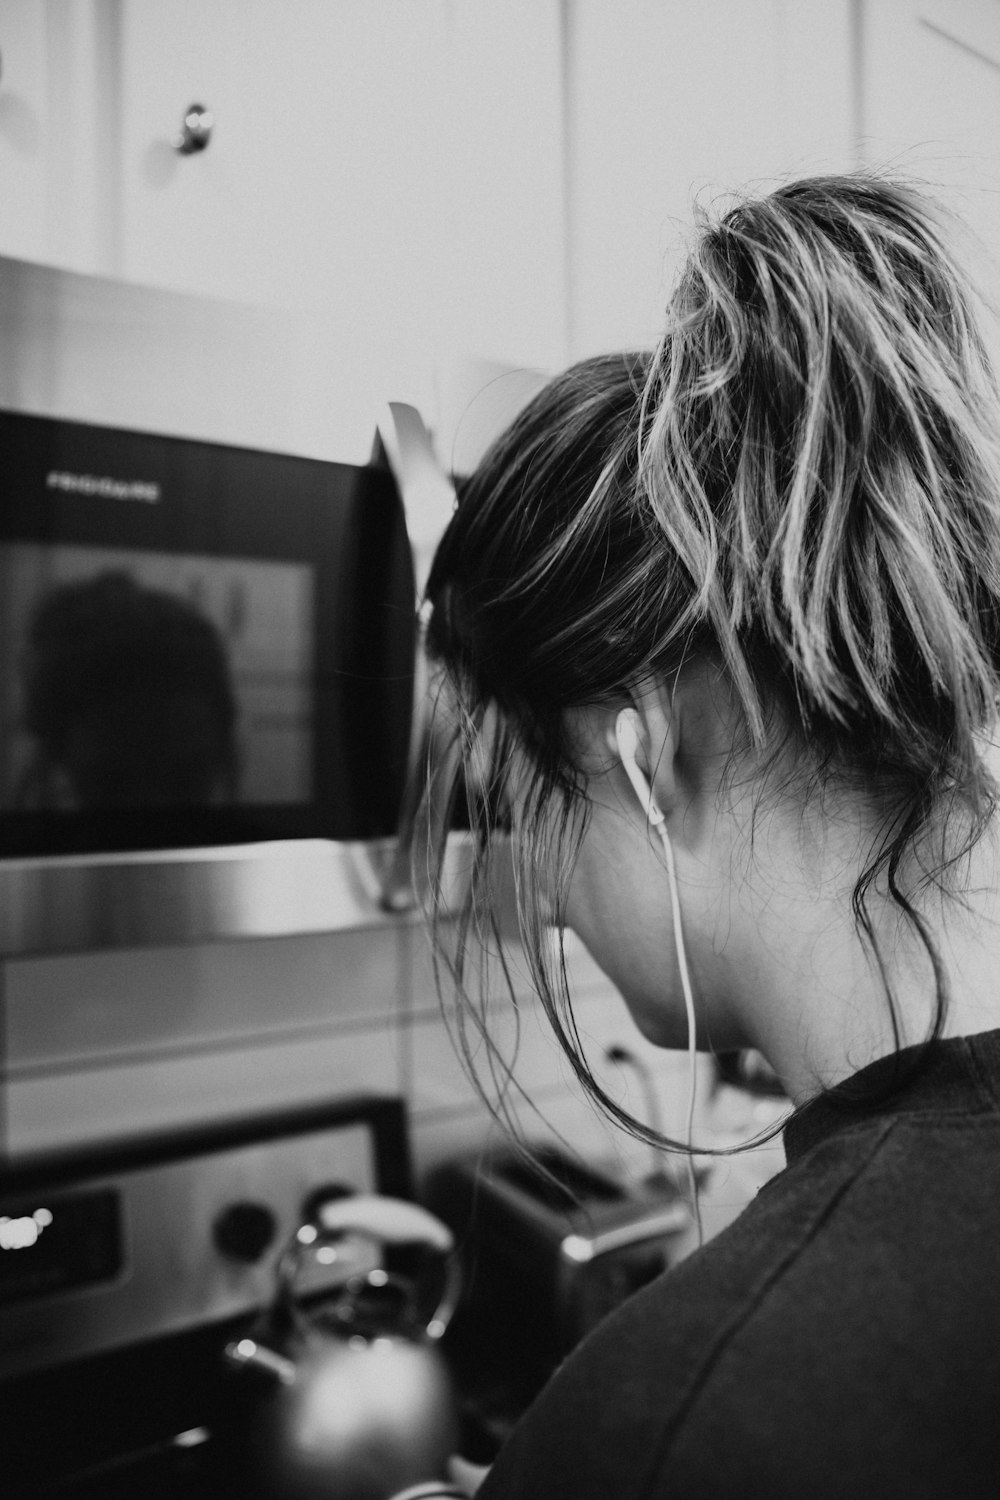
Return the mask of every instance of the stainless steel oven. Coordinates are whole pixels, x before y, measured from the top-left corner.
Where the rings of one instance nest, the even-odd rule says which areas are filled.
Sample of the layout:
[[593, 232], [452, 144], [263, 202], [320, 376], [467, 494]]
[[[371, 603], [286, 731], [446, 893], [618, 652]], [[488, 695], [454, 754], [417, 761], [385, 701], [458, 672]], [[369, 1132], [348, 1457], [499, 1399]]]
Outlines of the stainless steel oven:
[[[363, 1097], [169, 1134], [98, 1152], [64, 1152], [5, 1170], [0, 1176], [0, 1484], [4, 1495], [129, 1496], [227, 1494], [219, 1439], [238, 1385], [223, 1364], [225, 1343], [250, 1325], [274, 1295], [276, 1262], [291, 1236], [322, 1199], [356, 1191], [409, 1197], [412, 1187], [404, 1110], [398, 1099]], [[364, 1265], [371, 1248], [360, 1240], [354, 1253], [314, 1268], [307, 1295], [320, 1297]]]

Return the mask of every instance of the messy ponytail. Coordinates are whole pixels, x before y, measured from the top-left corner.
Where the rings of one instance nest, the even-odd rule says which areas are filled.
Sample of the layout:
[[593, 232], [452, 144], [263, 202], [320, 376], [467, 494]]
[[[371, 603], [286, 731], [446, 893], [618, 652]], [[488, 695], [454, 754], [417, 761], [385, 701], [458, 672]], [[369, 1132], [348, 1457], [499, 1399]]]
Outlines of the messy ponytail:
[[710, 620], [758, 740], [764, 732], [760, 689], [751, 663], [756, 645], [765, 643], [794, 693], [805, 731], [827, 724], [852, 738], [875, 729], [879, 745], [905, 749], [929, 776], [940, 771], [939, 749], [963, 778], [978, 776], [975, 735], [994, 715], [1000, 587], [1000, 464], [997, 391], [964, 281], [923, 198], [900, 187], [858, 178], [801, 182], [734, 210], [699, 238], [674, 297], [643, 400], [651, 421], [643, 441], [643, 482], [670, 549], [690, 579], [678, 622]]

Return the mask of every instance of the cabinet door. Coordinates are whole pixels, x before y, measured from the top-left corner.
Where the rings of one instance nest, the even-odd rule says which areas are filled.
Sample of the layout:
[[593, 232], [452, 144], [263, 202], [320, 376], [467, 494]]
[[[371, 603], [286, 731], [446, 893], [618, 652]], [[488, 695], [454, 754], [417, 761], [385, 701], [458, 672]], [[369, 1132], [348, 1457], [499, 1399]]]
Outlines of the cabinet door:
[[23, 258], [45, 259], [47, 202], [45, 169], [46, 147], [45, 129], [48, 75], [45, 50], [45, 11], [30, 0], [7, 0], [0, 14], [0, 202], [0, 253]]
[[[558, 358], [563, 330], [558, 129], [558, 4], [517, 0], [501, 8], [455, 5], [443, 0], [177, 0], [165, 7], [123, 0], [121, 234], [117, 270], [135, 281], [335, 315], [345, 349], [366, 341], [437, 358], [443, 345], [506, 358]], [[182, 157], [171, 144], [186, 108], [197, 101], [212, 110], [215, 130], [206, 151]]]
[[[130, 280], [261, 303], [339, 308], [362, 324], [373, 305], [405, 336], [424, 322], [425, 312], [417, 280], [428, 259], [429, 226], [440, 221], [440, 185], [433, 170], [440, 82], [443, 5], [432, 0], [397, 0], [375, 6], [293, 0], [174, 0], [167, 7], [125, 2], [121, 59], [123, 167], [121, 269]], [[211, 110], [215, 124], [207, 150], [184, 157], [174, 147], [185, 110], [197, 101]]]
[[852, 8], [847, 0], [710, 0], [696, 6], [682, 0], [569, 0], [567, 55], [571, 349], [578, 356], [603, 348], [651, 344], [659, 334], [667, 292], [699, 199], [710, 209], [731, 190], [766, 188], [780, 176], [849, 168], [855, 160], [852, 96]]
[[115, 94], [108, 77], [106, 35], [111, 15], [105, 0], [4, 0], [0, 8], [0, 254], [84, 272], [104, 269], [107, 227], [112, 220], [108, 196], [110, 180], [103, 167]]
[[1000, 288], [997, 266], [1000, 262], [1000, 7], [992, 0], [868, 0], [863, 9], [862, 136], [865, 158], [873, 165], [924, 182], [964, 219], [972, 233], [964, 248], [976, 272], [995, 297]]

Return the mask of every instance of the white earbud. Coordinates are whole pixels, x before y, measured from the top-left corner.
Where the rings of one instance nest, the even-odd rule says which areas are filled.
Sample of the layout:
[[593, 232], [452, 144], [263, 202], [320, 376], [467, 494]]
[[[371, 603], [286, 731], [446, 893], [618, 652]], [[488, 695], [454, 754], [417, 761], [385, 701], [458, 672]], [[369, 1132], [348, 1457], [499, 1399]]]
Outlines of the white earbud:
[[624, 709], [617, 716], [615, 726], [615, 740], [622, 765], [650, 823], [658, 828], [665, 823], [665, 816], [656, 801], [652, 789], [638, 765], [637, 758], [640, 743], [638, 717], [634, 710]]

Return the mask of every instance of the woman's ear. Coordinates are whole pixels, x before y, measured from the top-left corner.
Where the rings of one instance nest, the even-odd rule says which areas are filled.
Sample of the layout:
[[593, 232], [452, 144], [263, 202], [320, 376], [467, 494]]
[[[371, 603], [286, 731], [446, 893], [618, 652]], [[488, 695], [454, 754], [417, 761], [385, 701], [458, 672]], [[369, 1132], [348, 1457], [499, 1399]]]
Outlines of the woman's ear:
[[657, 827], [665, 822], [665, 816], [656, 799], [644, 769], [640, 768], [638, 759], [641, 739], [638, 712], [630, 707], [622, 710], [616, 715], [614, 735], [618, 756], [622, 767], [650, 823]]
[[665, 693], [654, 687], [634, 697], [632, 706], [620, 710], [608, 724], [607, 739], [609, 748], [620, 762], [639, 798], [648, 812], [650, 803], [657, 813], [672, 806], [677, 798], [677, 767], [678, 727], [676, 710]]

